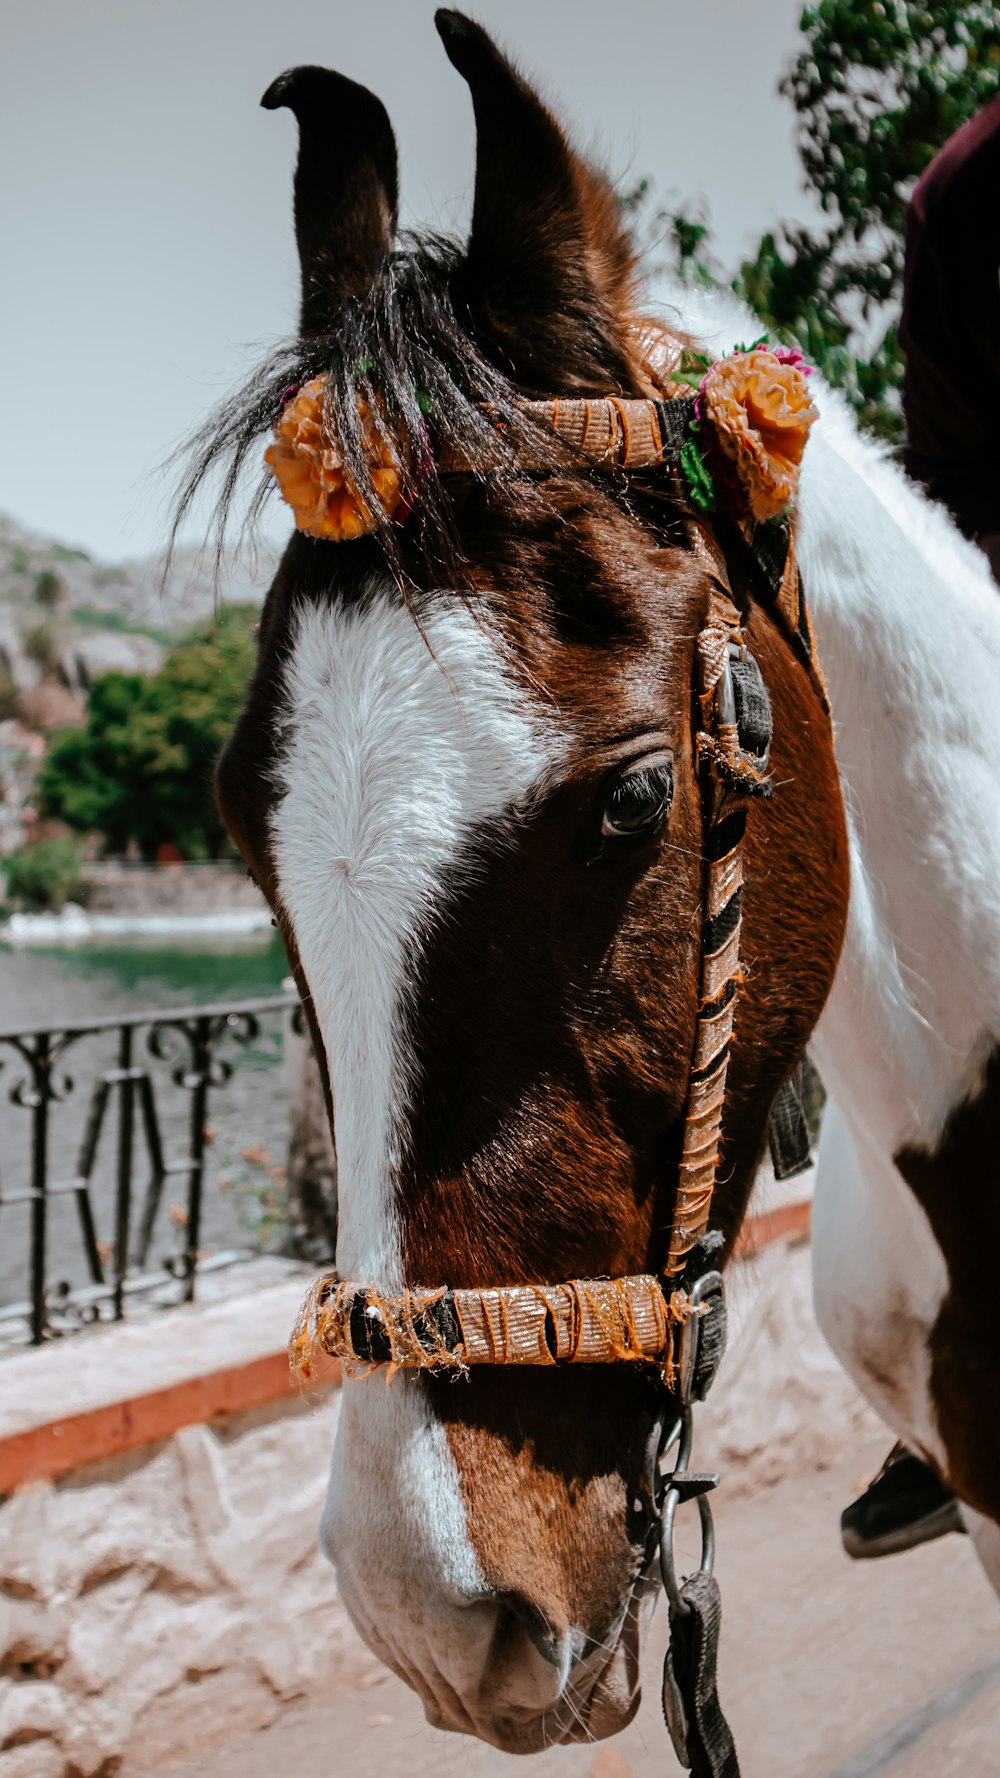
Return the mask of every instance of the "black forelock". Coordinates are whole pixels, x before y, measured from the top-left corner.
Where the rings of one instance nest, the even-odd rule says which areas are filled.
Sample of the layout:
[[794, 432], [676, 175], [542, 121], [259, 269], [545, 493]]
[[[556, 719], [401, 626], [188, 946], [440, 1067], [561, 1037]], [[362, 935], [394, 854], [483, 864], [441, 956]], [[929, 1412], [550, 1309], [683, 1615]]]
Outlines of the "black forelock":
[[[480, 476], [504, 480], [514, 476], [517, 437], [526, 431], [514, 386], [478, 346], [454, 291], [462, 254], [454, 243], [431, 237], [408, 240], [404, 250], [391, 254], [366, 297], [342, 297], [324, 334], [296, 339], [274, 349], [243, 385], [212, 412], [180, 454], [185, 466], [173, 516], [171, 547], [203, 483], [220, 478], [211, 524], [219, 562], [237, 495], [256, 462], [258, 445], [272, 429], [286, 391], [324, 373], [329, 378], [331, 411], [349, 475], [367, 506], [380, 515], [356, 399], [363, 396], [401, 463], [418, 463], [427, 456], [428, 429], [435, 447], [454, 446]], [[432, 471], [420, 486], [419, 521], [427, 538], [436, 533], [445, 553], [454, 528], [446, 483]], [[275, 484], [268, 470], [262, 470], [249, 497], [244, 523], [252, 528]], [[398, 534], [390, 519], [381, 519], [381, 539], [392, 561], [399, 563]]]
[[[460, 293], [466, 261], [456, 243], [433, 236], [409, 236], [402, 250], [388, 255], [368, 295], [341, 297], [323, 334], [297, 338], [276, 348], [233, 396], [225, 398], [180, 453], [185, 465], [174, 511], [170, 549], [202, 485], [215, 480], [218, 490], [210, 523], [218, 573], [234, 506], [263, 454], [260, 447], [270, 433], [287, 391], [325, 373], [329, 380], [329, 415], [343, 452], [347, 474], [377, 521], [376, 537], [400, 585], [412, 584], [408, 565], [420, 561], [424, 571], [458, 584], [464, 562], [455, 515], [455, 478], [437, 473], [434, 460], [447, 448], [470, 466], [469, 478], [482, 485], [485, 499], [493, 509], [508, 495], [520, 511], [527, 498], [520, 453], [543, 433], [552, 468], [609, 489], [610, 475], [525, 411], [523, 390], [500, 368], [496, 346], [476, 336], [474, 321]], [[372, 464], [358, 410], [359, 395], [401, 465], [427, 464], [412, 518], [401, 531], [384, 513], [372, 481]], [[636, 516], [658, 529], [677, 524], [677, 490], [646, 476], [630, 487], [622, 474], [615, 482]], [[276, 484], [262, 462], [239, 527], [251, 531]], [[567, 337], [567, 368], [571, 370], [572, 340]]]

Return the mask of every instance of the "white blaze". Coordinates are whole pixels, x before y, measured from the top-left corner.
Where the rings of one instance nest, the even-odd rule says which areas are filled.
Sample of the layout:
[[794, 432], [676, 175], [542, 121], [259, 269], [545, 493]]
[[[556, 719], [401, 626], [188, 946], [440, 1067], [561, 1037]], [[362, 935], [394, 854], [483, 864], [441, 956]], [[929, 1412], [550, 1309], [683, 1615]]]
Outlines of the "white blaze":
[[[291, 922], [326, 1050], [334, 1099], [339, 1181], [338, 1269], [342, 1276], [392, 1292], [404, 1286], [395, 1181], [416, 1075], [405, 1026], [423, 933], [445, 889], [459, 880], [469, 836], [483, 823], [500, 823], [540, 785], [551, 758], [526, 699], [505, 673], [495, 646], [456, 598], [444, 595], [422, 608], [420, 629], [389, 587], [374, 587], [362, 602], [347, 610], [332, 603], [304, 605], [297, 615], [285, 677], [273, 836], [280, 893]], [[320, 1541], [337, 1567], [342, 1596], [363, 1635], [384, 1658], [394, 1658], [387, 1637], [407, 1651], [407, 1676], [438, 1674], [440, 1649], [457, 1649], [453, 1686], [460, 1693], [470, 1682], [464, 1649], [476, 1620], [481, 1636], [490, 1634], [491, 1609], [467, 1604], [487, 1591], [468, 1531], [458, 1476], [445, 1431], [433, 1418], [419, 1384], [403, 1373], [387, 1391], [379, 1382], [347, 1382]], [[420, 1689], [431, 1698], [438, 1683], [428, 1676]]]
[[390, 587], [375, 585], [364, 600], [346, 609], [334, 603], [305, 603], [296, 615], [282, 705], [277, 805], [271, 824], [281, 898], [290, 918], [326, 1050], [334, 1098], [340, 1201], [337, 1262], [341, 1275], [393, 1292], [403, 1287], [394, 1179], [416, 1074], [405, 1035], [405, 1019], [421, 937], [445, 886], [460, 878], [463, 849], [480, 823], [498, 823], [538, 787], [553, 756], [525, 696], [506, 674], [496, 647], [455, 595], [443, 595], [423, 607], [418, 625]]

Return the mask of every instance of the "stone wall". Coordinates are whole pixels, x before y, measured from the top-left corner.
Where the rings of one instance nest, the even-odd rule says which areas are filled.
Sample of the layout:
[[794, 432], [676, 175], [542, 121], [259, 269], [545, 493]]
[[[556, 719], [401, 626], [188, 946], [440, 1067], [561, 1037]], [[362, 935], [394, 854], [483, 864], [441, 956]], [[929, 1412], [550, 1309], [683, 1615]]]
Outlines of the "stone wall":
[[259, 909], [265, 901], [242, 865], [225, 863], [148, 865], [133, 865], [108, 861], [89, 866], [85, 874], [89, 912], [141, 916], [162, 914], [189, 915]]
[[[381, 1670], [355, 1637], [337, 1597], [332, 1573], [316, 1550], [316, 1533], [339, 1402], [336, 1390], [319, 1401], [298, 1401], [182, 1431], [165, 1443], [16, 1492], [0, 1507], [0, 1778], [146, 1778], [177, 1760], [197, 1758], [233, 1731], [266, 1725], [294, 1699], [329, 1700], [343, 1688], [377, 1683]], [[721, 1469], [726, 1492], [746, 1491], [826, 1464], [873, 1428], [874, 1419], [828, 1353], [811, 1318], [807, 1248], [778, 1246], [731, 1270], [732, 1340], [715, 1392], [700, 1413], [696, 1462]]]
[[245, 1729], [264, 1726], [292, 1699], [330, 1694], [379, 1671], [351, 1631], [315, 1539], [338, 1402], [330, 1400], [239, 1416], [219, 1427], [189, 1427], [159, 1446], [88, 1468], [60, 1482], [30, 1485], [12, 1496], [0, 1514], [0, 1778], [141, 1778], [175, 1760], [197, 1756], [236, 1721]]

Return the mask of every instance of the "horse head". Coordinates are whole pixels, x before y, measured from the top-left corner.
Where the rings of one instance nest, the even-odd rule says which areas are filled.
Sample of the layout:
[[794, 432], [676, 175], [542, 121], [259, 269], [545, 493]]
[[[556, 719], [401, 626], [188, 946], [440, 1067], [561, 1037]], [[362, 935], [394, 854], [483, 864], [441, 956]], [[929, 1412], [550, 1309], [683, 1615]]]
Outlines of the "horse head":
[[[470, 86], [479, 134], [472, 234], [463, 252], [424, 242], [395, 250], [396, 158], [389, 120], [373, 95], [324, 69], [293, 69], [264, 98], [294, 110], [301, 134], [294, 209], [302, 270], [301, 332], [291, 381], [324, 371], [349, 451], [358, 447], [358, 389], [420, 465], [411, 515], [341, 544], [295, 532], [262, 613], [257, 671], [216, 776], [221, 813], [278, 918], [328, 1085], [339, 1163], [338, 1275], [387, 1294], [446, 1284], [455, 1290], [661, 1273], [672, 1224], [702, 991], [706, 803], [697, 747], [698, 643], [725, 564], [675, 487], [596, 469], [585, 455], [533, 436], [530, 471], [511, 443], [525, 399], [654, 398], [679, 344], [639, 316], [631, 256], [612, 189], [573, 152], [559, 123], [478, 26], [449, 11], [436, 21], [449, 57]], [[617, 1731], [637, 1707], [639, 1637], [651, 1557], [640, 1474], [662, 1387], [654, 1366], [484, 1366], [462, 1375], [407, 1370], [346, 1381], [322, 1535], [349, 1611], [368, 1644], [422, 1696], [429, 1719], [516, 1751]], [[814, 672], [771, 613], [737, 589], [748, 670], [774, 710], [767, 779], [775, 794], [749, 803], [743, 847], [742, 940], [713, 1221], [731, 1250], [766, 1138], [769, 1111], [816, 1021], [834, 974], [846, 907], [846, 851], [830, 725]], [[244, 443], [272, 418], [285, 366], [205, 448]], [[469, 472], [444, 475], [449, 450]]]

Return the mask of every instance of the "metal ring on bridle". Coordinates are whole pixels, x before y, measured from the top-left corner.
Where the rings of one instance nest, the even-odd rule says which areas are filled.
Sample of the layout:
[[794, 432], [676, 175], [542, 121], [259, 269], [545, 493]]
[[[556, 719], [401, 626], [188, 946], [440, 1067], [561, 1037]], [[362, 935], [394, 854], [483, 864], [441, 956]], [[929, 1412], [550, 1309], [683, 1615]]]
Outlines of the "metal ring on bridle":
[[[660, 1571], [672, 1617], [686, 1615], [691, 1608], [683, 1596], [682, 1582], [678, 1580], [674, 1550], [675, 1519], [677, 1506], [692, 1498], [697, 1500], [701, 1531], [701, 1550], [696, 1572], [709, 1573], [713, 1572], [715, 1553], [714, 1521], [708, 1496], [718, 1481], [718, 1476], [694, 1474], [689, 1470], [693, 1441], [693, 1408], [686, 1404], [682, 1415], [660, 1447], [659, 1459], [678, 1441], [677, 1457], [660, 1506], [658, 1518]], [[689, 1478], [690, 1486], [685, 1486], [685, 1478]]]

